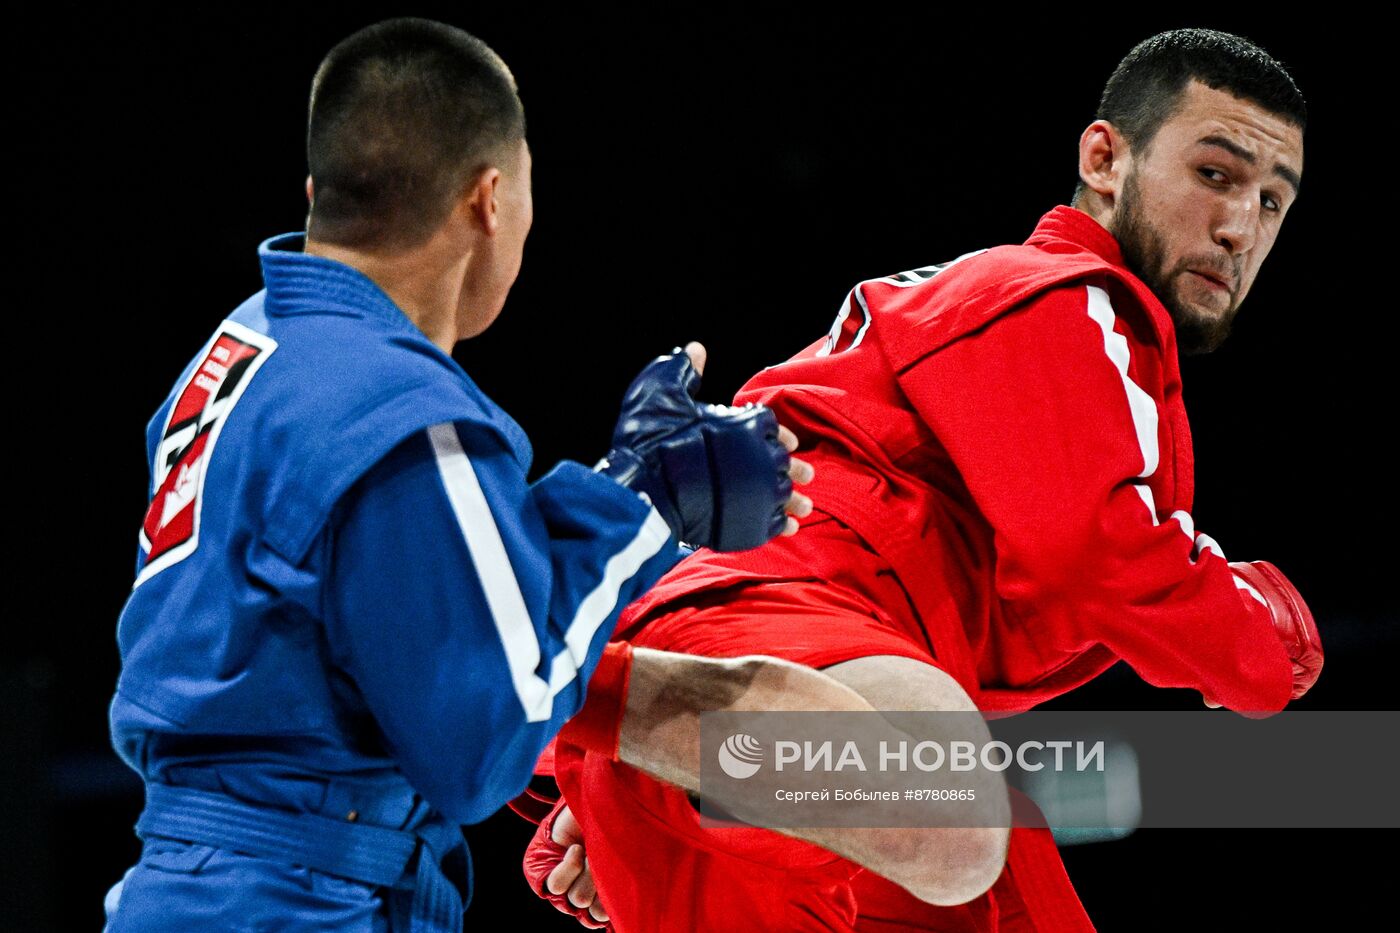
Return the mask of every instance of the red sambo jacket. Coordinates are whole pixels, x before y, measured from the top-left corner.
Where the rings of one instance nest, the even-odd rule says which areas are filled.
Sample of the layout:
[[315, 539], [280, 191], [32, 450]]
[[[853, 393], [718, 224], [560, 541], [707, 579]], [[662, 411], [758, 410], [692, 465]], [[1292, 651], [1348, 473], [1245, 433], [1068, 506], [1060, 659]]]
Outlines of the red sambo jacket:
[[[807, 490], [819, 511], [845, 525], [851, 548], [804, 548], [802, 533], [738, 555], [701, 552], [672, 571], [627, 617], [636, 622], [678, 594], [766, 579], [825, 577], [857, 590], [938, 659], [984, 710], [1023, 710], [1085, 682], [1121, 658], [1155, 686], [1192, 688], [1234, 710], [1281, 710], [1291, 695], [1292, 669], [1263, 598], [1235, 576], [1217, 544], [1194, 527], [1191, 435], [1182, 398], [1173, 322], [1159, 300], [1125, 267], [1117, 242], [1101, 225], [1077, 209], [1060, 205], [1044, 216], [1026, 243], [973, 253], [946, 264], [861, 283], [848, 296], [828, 337], [746, 383], [735, 402], [764, 401], [797, 435], [818, 476]], [[869, 566], [850, 556], [870, 553]]]

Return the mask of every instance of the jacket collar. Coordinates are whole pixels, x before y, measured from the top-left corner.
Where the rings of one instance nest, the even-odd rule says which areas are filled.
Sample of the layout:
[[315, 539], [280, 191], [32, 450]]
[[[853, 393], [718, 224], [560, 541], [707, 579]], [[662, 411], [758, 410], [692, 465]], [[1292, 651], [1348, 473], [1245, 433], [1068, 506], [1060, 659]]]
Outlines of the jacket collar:
[[1041, 218], [1026, 245], [1044, 245], [1056, 241], [1068, 241], [1089, 250], [1111, 264], [1121, 268], [1126, 268], [1118, 242], [1104, 227], [1086, 213], [1066, 205], [1058, 205]]
[[373, 318], [392, 324], [410, 327], [421, 335], [420, 331], [382, 289], [363, 273], [341, 262], [303, 252], [305, 237], [303, 233], [290, 233], [273, 237], [261, 243], [258, 250], [266, 291], [265, 310], [272, 316], [300, 314], [331, 314]]

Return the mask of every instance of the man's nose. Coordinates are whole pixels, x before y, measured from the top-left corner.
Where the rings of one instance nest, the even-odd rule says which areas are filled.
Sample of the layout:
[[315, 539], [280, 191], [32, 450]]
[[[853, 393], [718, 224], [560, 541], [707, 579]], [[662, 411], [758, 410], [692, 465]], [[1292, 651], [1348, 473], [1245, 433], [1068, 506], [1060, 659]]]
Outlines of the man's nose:
[[1239, 256], [1248, 252], [1254, 245], [1258, 235], [1261, 211], [1257, 192], [1242, 192], [1228, 198], [1224, 204], [1214, 232], [1214, 240], [1233, 256]]

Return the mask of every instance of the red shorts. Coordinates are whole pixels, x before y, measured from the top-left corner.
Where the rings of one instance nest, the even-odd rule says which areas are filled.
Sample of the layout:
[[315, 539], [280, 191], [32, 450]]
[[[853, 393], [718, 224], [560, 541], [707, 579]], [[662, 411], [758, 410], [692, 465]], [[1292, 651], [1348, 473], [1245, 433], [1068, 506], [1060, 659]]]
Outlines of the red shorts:
[[[664, 931], [891, 931], [895, 930], [982, 931], [1014, 929], [998, 923], [997, 889], [963, 906], [943, 909], [917, 900], [897, 886], [818, 846], [760, 828], [702, 826], [697, 811], [684, 791], [645, 776], [630, 767], [560, 745], [555, 768], [562, 791], [583, 828], [589, 864], [617, 933]], [[780, 581], [705, 591], [671, 602], [631, 636], [634, 645], [714, 657], [766, 654], [819, 668], [862, 657], [896, 655], [934, 664], [927, 650], [893, 628], [857, 596], [842, 587], [814, 581]]]

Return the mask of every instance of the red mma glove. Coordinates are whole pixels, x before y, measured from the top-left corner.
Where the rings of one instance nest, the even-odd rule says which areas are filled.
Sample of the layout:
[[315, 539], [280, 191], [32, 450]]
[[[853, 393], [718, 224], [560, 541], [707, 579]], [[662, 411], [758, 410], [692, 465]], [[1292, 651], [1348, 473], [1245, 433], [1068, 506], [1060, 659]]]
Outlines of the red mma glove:
[[[527, 847], [522, 866], [526, 879], [532, 890], [564, 913], [572, 916], [589, 929], [612, 930], [606, 912], [598, 901], [591, 875], [584, 860], [581, 831], [562, 798], [550, 813], [541, 821], [533, 838]], [[562, 887], [562, 891], [554, 893], [548, 885], [550, 876], [563, 866], [562, 870], [555, 876], [555, 887]], [[584, 901], [587, 906], [579, 907], [569, 899], [571, 891], [577, 900]]]
[[1240, 562], [1228, 564], [1236, 576], [1255, 590], [1266, 600], [1271, 613], [1275, 629], [1293, 665], [1293, 687], [1291, 698], [1296, 700], [1304, 695], [1317, 680], [1323, 665], [1323, 653], [1320, 636], [1312, 615], [1298, 591], [1274, 565], [1263, 561], [1246, 563]]

